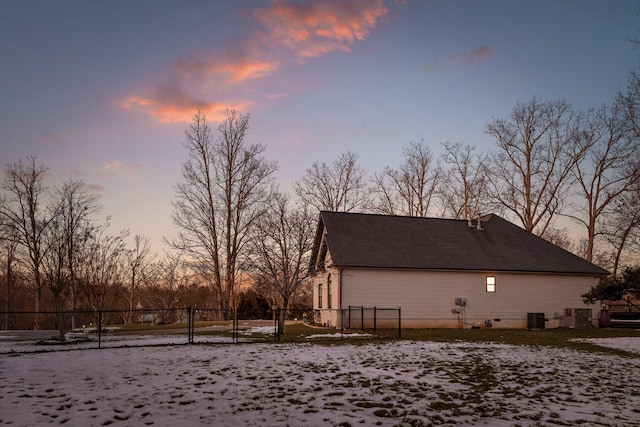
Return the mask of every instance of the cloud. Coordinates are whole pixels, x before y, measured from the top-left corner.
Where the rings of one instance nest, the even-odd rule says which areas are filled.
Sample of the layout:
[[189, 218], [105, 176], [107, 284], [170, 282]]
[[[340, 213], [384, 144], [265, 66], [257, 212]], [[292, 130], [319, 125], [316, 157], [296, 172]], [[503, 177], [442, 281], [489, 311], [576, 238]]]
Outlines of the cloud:
[[287, 94], [285, 93], [279, 92], [281, 93], [277, 93], [267, 94], [266, 97], [269, 100], [277, 100], [281, 99], [286, 98]]
[[99, 194], [104, 193], [107, 191], [106, 190], [102, 185], [96, 184], [86, 184], [86, 187], [89, 192], [95, 194]]
[[204, 112], [210, 121], [219, 121], [224, 119], [224, 114], [227, 109], [233, 109], [242, 110], [251, 105], [251, 102], [210, 102], [194, 98], [177, 85], [156, 85], [150, 89], [145, 97], [139, 97], [133, 96], [123, 102], [121, 106], [126, 109], [137, 107], [143, 108], [149, 114], [161, 123], [190, 122], [198, 109]]
[[[139, 166], [134, 164], [126, 163], [119, 161], [108, 161], [103, 163], [103, 169], [107, 171], [106, 175], [111, 175], [122, 172], [123, 173], [131, 173], [136, 172], [139, 168]], [[99, 173], [98, 175], [104, 175], [104, 173], [102, 174]]]
[[318, 57], [335, 50], [350, 52], [350, 47], [354, 42], [364, 40], [388, 12], [382, 0], [335, 0], [320, 2], [301, 3], [289, 0], [275, 1], [269, 8], [259, 9], [254, 12], [254, 18], [264, 26], [266, 31], [262, 34], [266, 44], [275, 47], [281, 46], [287, 48], [301, 58], [306, 59]]
[[[333, 51], [349, 52], [355, 42], [365, 40], [389, 12], [382, 0], [326, 0], [301, 3], [294, 0], [273, 0], [269, 7], [256, 9], [252, 15], [259, 27], [234, 48], [229, 48], [226, 52], [202, 54], [180, 59], [174, 62], [168, 83], [150, 85], [139, 94], [129, 96], [119, 104], [126, 109], [136, 108], [142, 109], [161, 123], [190, 122], [197, 109], [203, 110], [210, 121], [221, 121], [227, 108], [242, 110], [253, 105], [253, 101], [238, 99], [234, 94], [247, 90], [247, 85], [273, 74], [287, 64], [304, 62], [321, 56]], [[277, 91], [278, 97], [286, 96], [282, 91]]]
[[43, 135], [39, 138], [39, 142], [42, 144], [49, 145], [55, 145], [67, 139], [68, 135], [64, 132], [57, 132], [55, 133], [50, 133]]
[[481, 46], [468, 52], [458, 53], [438, 60], [424, 67], [423, 70], [428, 73], [432, 72], [441, 67], [461, 67], [465, 68], [469, 66], [474, 66], [486, 61], [494, 55], [494, 49], [484, 45]]
[[245, 55], [233, 52], [229, 52], [225, 57], [194, 57], [186, 59], [181, 59], [175, 62], [174, 67], [177, 75], [184, 79], [202, 78], [215, 76], [223, 80], [228, 83], [241, 83], [248, 80], [265, 77], [277, 69], [277, 63], [256, 58], [252, 58]]

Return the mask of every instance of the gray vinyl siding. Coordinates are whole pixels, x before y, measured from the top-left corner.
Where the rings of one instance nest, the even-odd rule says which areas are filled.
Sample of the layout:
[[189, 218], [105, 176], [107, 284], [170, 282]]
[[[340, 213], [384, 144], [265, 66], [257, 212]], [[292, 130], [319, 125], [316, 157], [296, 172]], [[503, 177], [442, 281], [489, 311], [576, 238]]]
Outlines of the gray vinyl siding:
[[[402, 307], [403, 325], [430, 323], [431, 326], [462, 327], [459, 316], [451, 312], [456, 297], [466, 298], [465, 322], [468, 327], [473, 325], [484, 326], [486, 320], [492, 321], [493, 327], [526, 327], [527, 313], [545, 313], [548, 327], [560, 327], [565, 308], [595, 308], [584, 304], [581, 297], [597, 281], [593, 277], [585, 276], [490, 272], [437, 272], [416, 270], [367, 269], [343, 269], [341, 281], [342, 309], [351, 306]], [[489, 275], [496, 276], [496, 293], [486, 293], [485, 278]]]

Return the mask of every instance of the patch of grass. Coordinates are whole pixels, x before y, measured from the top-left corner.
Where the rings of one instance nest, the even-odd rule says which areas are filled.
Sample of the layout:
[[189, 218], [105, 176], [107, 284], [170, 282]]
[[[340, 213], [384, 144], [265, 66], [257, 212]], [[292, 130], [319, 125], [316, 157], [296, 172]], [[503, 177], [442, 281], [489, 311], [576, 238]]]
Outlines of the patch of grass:
[[535, 346], [544, 346], [564, 348], [571, 348], [584, 351], [623, 355], [630, 354], [624, 351], [602, 347], [590, 343], [575, 341], [584, 339], [597, 338], [640, 337], [640, 331], [631, 329], [559, 329], [532, 330], [512, 329], [482, 329], [478, 330], [444, 329], [412, 329], [404, 330], [401, 338], [409, 340], [456, 343], [460, 342], [483, 343], [490, 342], [504, 344]]
[[[313, 335], [332, 335], [340, 331], [334, 328], [320, 328], [312, 327], [303, 323], [299, 323], [285, 324], [285, 333], [281, 335], [280, 342], [284, 343], [291, 342], [308, 342], [307, 337]], [[335, 338], [322, 338], [314, 339], [313, 342], [325, 342], [329, 341], [331, 342], [340, 341]]]
[[456, 403], [451, 401], [432, 401], [429, 405], [430, 408], [437, 411], [442, 411], [447, 410], [458, 409], [459, 405], [459, 404]]
[[330, 392], [326, 394], [327, 397], [338, 396], [343, 396], [345, 393], [341, 391], [333, 391], [335, 392]]
[[378, 409], [373, 412], [375, 416], [383, 418], [395, 418], [399, 417], [399, 413], [398, 410], [394, 409], [388, 410], [390, 409]]
[[[628, 356], [632, 354], [622, 350], [618, 350], [580, 341], [584, 339], [597, 338], [640, 337], [640, 330], [630, 329], [593, 328], [589, 329], [559, 329], [530, 330], [519, 329], [403, 329], [401, 339], [412, 341], [427, 341], [453, 343], [467, 342], [472, 343], [494, 343], [515, 345], [542, 346], [573, 349], [583, 351]], [[336, 328], [319, 328], [298, 322], [285, 325], [285, 334], [281, 335], [280, 343], [299, 343], [304, 342], [322, 345], [359, 345], [382, 344], [399, 339], [382, 330], [370, 336], [357, 339], [349, 338], [349, 331], [345, 331], [345, 339], [337, 338], [333, 335], [341, 331]], [[311, 335], [324, 335], [328, 336], [315, 338], [311, 341], [306, 338]]]
[[390, 403], [383, 403], [374, 401], [362, 400], [357, 400], [355, 401], [351, 401], [354, 405], [355, 406], [363, 408], [393, 408], [394, 405]]
[[157, 330], [176, 329], [187, 329], [187, 322], [178, 322], [176, 323], [166, 324], [162, 324], [158, 325], [150, 323], [141, 323], [127, 324], [115, 325], [119, 328], [116, 332], [128, 332], [151, 331]]

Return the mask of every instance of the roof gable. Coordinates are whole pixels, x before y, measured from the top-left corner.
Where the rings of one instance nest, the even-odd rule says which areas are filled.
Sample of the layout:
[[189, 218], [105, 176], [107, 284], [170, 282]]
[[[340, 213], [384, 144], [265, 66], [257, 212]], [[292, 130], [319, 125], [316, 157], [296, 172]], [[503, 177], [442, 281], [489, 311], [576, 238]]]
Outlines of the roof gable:
[[470, 226], [466, 220], [460, 220], [362, 214], [322, 211], [320, 217], [310, 268], [318, 269], [324, 260], [322, 253], [327, 248], [331, 255], [333, 265], [344, 267], [362, 267], [420, 269], [511, 271], [606, 275], [607, 271], [493, 214], [480, 218], [481, 230]]

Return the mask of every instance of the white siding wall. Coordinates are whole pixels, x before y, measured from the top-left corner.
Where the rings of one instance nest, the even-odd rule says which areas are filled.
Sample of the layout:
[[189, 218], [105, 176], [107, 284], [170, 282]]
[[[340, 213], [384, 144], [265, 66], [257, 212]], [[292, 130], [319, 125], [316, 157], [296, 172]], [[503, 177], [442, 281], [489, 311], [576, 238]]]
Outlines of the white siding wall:
[[[466, 298], [464, 313], [466, 328], [474, 325], [485, 327], [485, 321], [490, 321], [494, 328], [527, 328], [527, 313], [544, 313], [547, 320], [545, 327], [563, 326], [565, 308], [590, 308], [594, 310], [593, 317], [597, 318], [596, 306], [586, 306], [580, 297], [598, 280], [587, 276], [547, 275], [518, 273], [470, 272], [440, 272], [364, 269], [345, 269], [342, 274], [342, 307], [355, 306], [402, 308], [402, 324], [406, 327], [462, 327], [461, 317], [451, 312], [456, 297]], [[496, 293], [486, 293], [485, 278], [489, 275], [496, 276]]]
[[[339, 326], [340, 311], [339, 302], [339, 270], [334, 268], [327, 268], [325, 271], [319, 272], [313, 277], [313, 309], [320, 309], [320, 317], [316, 321], [322, 324], [333, 326]], [[322, 303], [319, 305], [319, 288], [322, 288], [321, 295]], [[330, 273], [331, 277], [331, 290], [329, 293], [329, 283], [328, 278]]]

